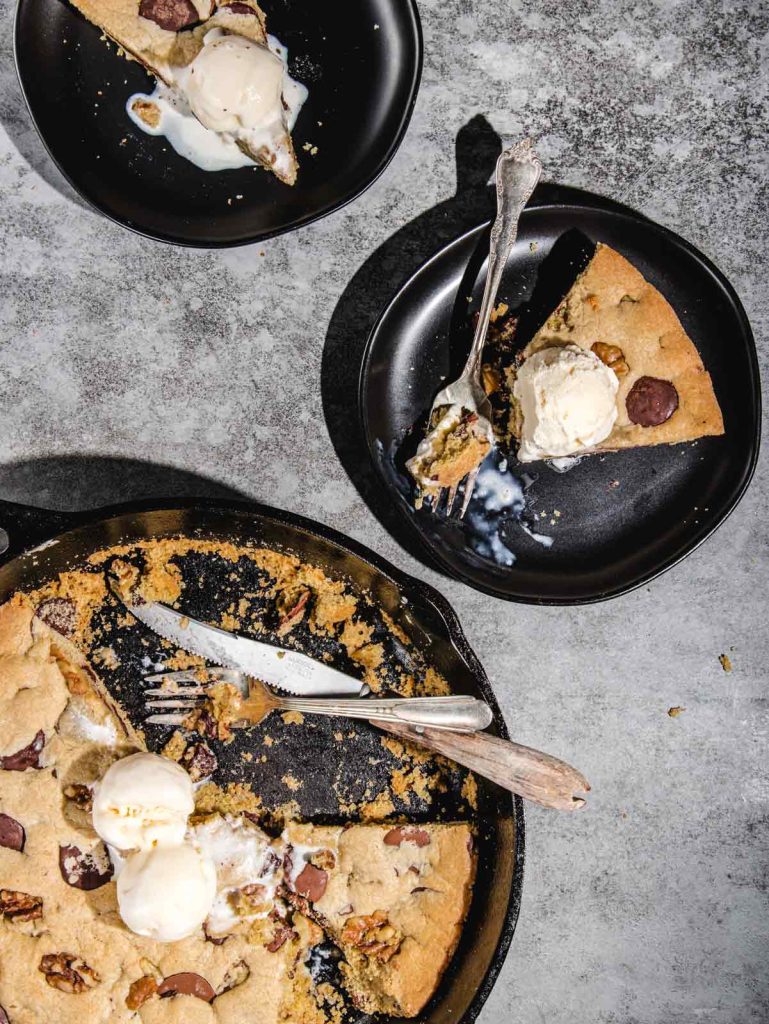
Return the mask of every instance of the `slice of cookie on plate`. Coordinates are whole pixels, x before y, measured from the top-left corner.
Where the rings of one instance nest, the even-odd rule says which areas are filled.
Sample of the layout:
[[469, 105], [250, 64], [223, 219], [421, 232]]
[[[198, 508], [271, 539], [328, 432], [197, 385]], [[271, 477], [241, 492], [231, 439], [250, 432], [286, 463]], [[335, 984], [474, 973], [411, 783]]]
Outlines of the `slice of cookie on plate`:
[[[169, 89], [184, 98], [190, 65], [200, 55], [209, 33], [215, 31], [211, 39], [229, 35], [239, 36], [267, 50], [268, 44], [265, 14], [254, 0], [72, 0], [73, 6], [115, 43], [127, 58], [136, 60]], [[230, 133], [238, 147], [253, 161], [268, 170], [285, 183], [291, 185], [296, 181], [298, 164], [290, 133], [285, 120], [285, 112], [288, 108], [284, 93], [281, 110], [268, 131], [238, 130]], [[146, 101], [143, 119], [151, 125], [160, 112], [148, 110]], [[239, 61], [243, 54], [235, 54]]]
[[[723, 417], [709, 375], [696, 348], [669, 302], [628, 260], [607, 245], [599, 242], [592, 258], [553, 313], [521, 353], [518, 364], [545, 348], [573, 345], [592, 352], [616, 373], [619, 384], [616, 395], [617, 415], [611, 432], [590, 451], [605, 451], [661, 444], [671, 444], [724, 433]], [[511, 433], [521, 436], [520, 409], [512, 409]]]

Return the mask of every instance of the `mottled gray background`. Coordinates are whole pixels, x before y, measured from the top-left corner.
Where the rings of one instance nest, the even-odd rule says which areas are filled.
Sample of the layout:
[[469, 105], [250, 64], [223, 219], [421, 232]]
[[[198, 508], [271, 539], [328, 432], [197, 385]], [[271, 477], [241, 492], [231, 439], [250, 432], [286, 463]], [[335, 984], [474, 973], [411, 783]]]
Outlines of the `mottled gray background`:
[[[493, 600], [432, 574], [406, 553], [374, 517], [335, 454], [324, 419], [320, 378], [342, 374], [345, 346], [357, 352], [375, 309], [337, 303], [364, 262], [397, 230], [431, 209], [422, 231], [406, 233], [403, 257], [391, 267], [392, 286], [450, 234], [477, 220], [487, 201], [481, 187], [456, 203], [455, 137], [479, 113], [507, 140], [529, 131], [537, 140], [549, 180], [591, 189], [631, 205], [690, 239], [726, 272], [743, 298], [766, 367], [769, 287], [766, 259], [769, 17], [766, 4], [715, 0], [530, 0], [421, 0], [427, 57], [421, 92], [405, 143], [380, 182], [348, 209], [300, 232], [262, 245], [220, 253], [175, 250], [138, 238], [87, 210], [47, 160], [20, 100], [11, 59], [11, 2], [1, 0], [0, 170], [3, 286], [0, 307], [0, 492], [5, 498], [62, 508], [169, 492], [212, 493], [212, 483], [315, 517], [367, 543], [399, 565], [430, 580], [451, 600], [492, 679], [516, 738], [565, 756], [585, 771], [595, 787], [588, 810], [571, 817], [529, 809], [525, 890], [520, 923], [505, 969], [482, 1015], [483, 1024], [609, 1022], [737, 1024], [769, 1020], [767, 869], [769, 809], [766, 576], [768, 567], [766, 457], [745, 500], [718, 533], [688, 560], [649, 587], [608, 604], [568, 610], [518, 607]], [[329, 324], [339, 368], [321, 362]], [[717, 657], [726, 651], [735, 667], [726, 675]], [[686, 706], [680, 718], [667, 717], [671, 705]]]

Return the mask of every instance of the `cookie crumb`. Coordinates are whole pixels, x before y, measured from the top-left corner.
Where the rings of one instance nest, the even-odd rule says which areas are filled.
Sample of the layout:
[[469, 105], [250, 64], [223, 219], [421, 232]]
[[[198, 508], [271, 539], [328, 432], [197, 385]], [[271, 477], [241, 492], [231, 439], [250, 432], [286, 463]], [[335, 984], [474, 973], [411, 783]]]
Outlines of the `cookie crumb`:
[[673, 706], [668, 709], [667, 713], [669, 717], [673, 718], [677, 717], [683, 713], [687, 708], [680, 706]]
[[733, 668], [731, 660], [728, 654], [723, 653], [719, 655], [719, 661], [721, 665], [724, 672], [728, 674], [732, 672]]

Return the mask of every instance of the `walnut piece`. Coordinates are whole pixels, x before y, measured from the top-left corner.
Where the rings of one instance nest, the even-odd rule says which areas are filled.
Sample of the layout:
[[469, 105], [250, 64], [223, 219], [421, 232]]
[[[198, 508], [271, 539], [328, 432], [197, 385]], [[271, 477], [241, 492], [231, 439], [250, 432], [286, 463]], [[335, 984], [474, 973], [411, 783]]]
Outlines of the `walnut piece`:
[[63, 952], [56, 954], [49, 954], [42, 956], [38, 970], [42, 972], [48, 985], [60, 991], [72, 994], [80, 994], [97, 985], [101, 980], [97, 972], [81, 959], [70, 953]]
[[389, 922], [386, 914], [379, 909], [370, 915], [352, 917], [346, 922], [341, 934], [342, 941], [359, 950], [367, 956], [383, 963], [388, 961], [397, 953], [403, 938]]
[[0, 917], [9, 920], [24, 922], [40, 919], [43, 915], [43, 902], [42, 898], [18, 891], [7, 889], [0, 889]]
[[309, 862], [314, 866], [325, 871], [331, 871], [336, 865], [336, 858], [333, 852], [328, 849], [322, 849], [312, 854], [309, 858]]
[[154, 977], [149, 975], [145, 975], [132, 983], [125, 1001], [128, 1009], [134, 1011], [139, 1009], [140, 1007], [157, 993], [158, 984]]
[[595, 342], [590, 350], [619, 377], [623, 376], [629, 372], [629, 368], [624, 356], [622, 349], [617, 346], [599, 342]]

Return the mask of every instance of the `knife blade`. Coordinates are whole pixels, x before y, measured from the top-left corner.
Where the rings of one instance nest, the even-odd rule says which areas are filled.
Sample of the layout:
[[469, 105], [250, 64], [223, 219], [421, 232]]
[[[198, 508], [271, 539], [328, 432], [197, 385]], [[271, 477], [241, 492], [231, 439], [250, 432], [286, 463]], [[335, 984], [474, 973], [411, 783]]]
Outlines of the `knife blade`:
[[198, 621], [157, 602], [145, 602], [141, 604], [125, 604], [132, 615], [161, 637], [186, 651], [222, 667], [238, 670], [286, 692], [302, 696], [346, 695], [361, 696], [369, 690], [362, 682], [303, 654], [232, 633]]

